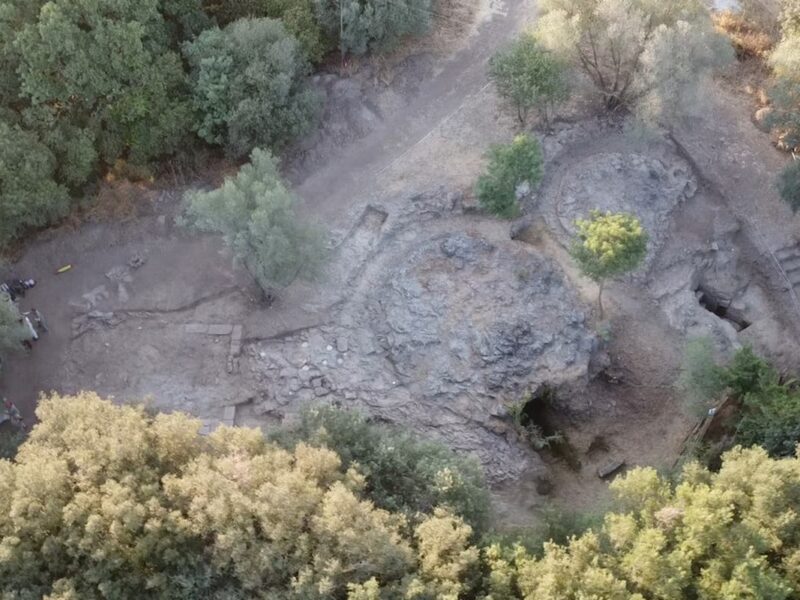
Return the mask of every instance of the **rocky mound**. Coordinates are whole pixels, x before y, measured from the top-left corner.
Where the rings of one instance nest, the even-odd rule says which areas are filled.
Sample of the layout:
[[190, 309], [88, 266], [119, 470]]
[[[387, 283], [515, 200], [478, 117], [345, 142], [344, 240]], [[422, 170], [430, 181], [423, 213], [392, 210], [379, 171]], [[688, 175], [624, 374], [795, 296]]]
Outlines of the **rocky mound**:
[[390, 219], [366, 267], [351, 285], [355, 291], [336, 312], [331, 324], [254, 346], [251, 353], [267, 390], [255, 407], [257, 412], [288, 419], [307, 403], [323, 401], [363, 410], [382, 420], [401, 423], [424, 434], [438, 437], [454, 448], [477, 455], [494, 481], [517, 477], [524, 471], [541, 465], [537, 455], [518, 439], [505, 406], [544, 383], [555, 386], [586, 380], [595, 341], [576, 298], [556, 266], [528, 246], [509, 240], [506, 228], [498, 228], [495, 222], [450, 212], [431, 217], [430, 207], [444, 205], [438, 195], [413, 202], [420, 221], [411, 220], [407, 211], [394, 225]]

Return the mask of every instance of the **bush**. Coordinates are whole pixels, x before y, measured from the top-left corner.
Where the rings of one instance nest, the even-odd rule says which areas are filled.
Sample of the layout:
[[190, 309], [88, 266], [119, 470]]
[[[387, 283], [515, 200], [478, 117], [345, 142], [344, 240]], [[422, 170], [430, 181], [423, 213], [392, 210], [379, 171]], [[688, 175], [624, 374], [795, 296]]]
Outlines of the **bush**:
[[736, 352], [731, 362], [723, 371], [723, 381], [730, 391], [734, 398], [742, 399], [749, 394], [753, 393], [777, 383], [779, 375], [767, 361], [756, 355], [750, 347], [744, 347]]
[[324, 34], [315, 14], [313, 0], [206, 0], [205, 11], [216, 18], [220, 26], [225, 26], [239, 19], [246, 18], [270, 18], [282, 21], [288, 32], [295, 36], [309, 59], [313, 62], [319, 62], [332, 47], [332, 41]]
[[714, 347], [710, 338], [704, 337], [690, 340], [687, 345], [683, 355], [680, 374], [677, 383], [677, 387], [685, 404], [688, 414], [698, 418], [704, 417], [719, 399], [725, 388], [726, 370], [719, 366], [714, 359]]
[[541, 149], [537, 140], [524, 134], [516, 137], [511, 144], [492, 146], [488, 153], [489, 162], [484, 173], [479, 177], [476, 187], [476, 195], [482, 207], [490, 213], [503, 218], [513, 218], [519, 214], [519, 207], [517, 199], [517, 190], [520, 185], [527, 182], [532, 190], [540, 181], [543, 173]]
[[774, 380], [770, 383], [764, 382], [757, 390], [744, 395], [744, 413], [738, 424], [735, 437], [736, 443], [746, 446], [757, 445], [765, 448], [770, 455], [776, 457], [792, 456], [800, 440], [800, 391], [793, 386], [781, 384]]
[[44, 227], [65, 216], [70, 206], [69, 197], [66, 189], [55, 182], [56, 158], [45, 145], [41, 143], [36, 135], [17, 126], [0, 121], [0, 248], [6, 246], [30, 228]]
[[540, 5], [541, 14], [536, 31], [537, 39], [558, 57], [571, 64], [585, 75], [598, 91], [607, 109], [635, 108], [641, 116], [651, 120], [659, 120], [690, 107], [710, 72], [733, 54], [726, 39], [715, 33], [706, 8], [700, 0], [675, 0], [667, 2], [653, 2], [649, 0], [544, 0]]
[[340, 51], [361, 55], [369, 51], [382, 51], [390, 49], [404, 36], [425, 34], [432, 24], [435, 5], [433, 0], [350, 0], [344, 4], [339, 0], [313, 0], [318, 19], [328, 34], [339, 41]]
[[366, 477], [365, 493], [376, 506], [417, 519], [417, 513], [431, 514], [435, 507], [442, 506], [459, 516], [477, 532], [483, 532], [487, 526], [489, 501], [480, 467], [474, 460], [462, 458], [440, 444], [421, 441], [400, 429], [371, 423], [359, 413], [338, 410], [326, 407], [315, 407], [304, 411], [296, 428], [281, 435], [282, 443], [291, 447], [298, 443], [329, 448], [339, 456], [345, 469], [354, 466]]
[[735, 443], [747, 446], [758, 445], [766, 449], [772, 457], [789, 456], [793, 454], [797, 445], [800, 441], [800, 392], [794, 382], [782, 382], [779, 373], [765, 360], [754, 353], [748, 346], [737, 352], [730, 364], [724, 371], [724, 380], [733, 397], [742, 403], [742, 415], [736, 428]]
[[309, 66], [296, 39], [290, 35], [279, 21], [268, 19], [243, 19], [230, 24], [223, 30], [216, 28], [204, 31], [195, 41], [185, 44], [184, 53], [191, 68], [194, 102], [199, 115], [198, 134], [209, 143], [224, 144], [233, 157], [244, 157], [255, 147], [277, 148], [287, 143], [308, 130], [319, 107], [319, 99], [304, 85]]
[[322, 262], [325, 244], [321, 232], [299, 221], [294, 211], [295, 197], [287, 188], [281, 179], [276, 161], [269, 152], [257, 149], [252, 152], [251, 163], [244, 165], [234, 178], [227, 178], [221, 188], [207, 192], [194, 191], [187, 193], [185, 199], [186, 211], [190, 224], [201, 230], [220, 233], [237, 258], [241, 260], [268, 295], [278, 288], [287, 286], [298, 277], [307, 278], [317, 274]]
[[501, 97], [513, 105], [520, 123], [524, 124], [531, 109], [536, 108], [545, 125], [549, 127], [550, 116], [556, 104], [567, 99], [569, 93], [562, 64], [554, 58], [552, 54], [540, 46], [531, 34], [524, 34], [506, 49], [499, 51], [490, 61], [489, 74]]

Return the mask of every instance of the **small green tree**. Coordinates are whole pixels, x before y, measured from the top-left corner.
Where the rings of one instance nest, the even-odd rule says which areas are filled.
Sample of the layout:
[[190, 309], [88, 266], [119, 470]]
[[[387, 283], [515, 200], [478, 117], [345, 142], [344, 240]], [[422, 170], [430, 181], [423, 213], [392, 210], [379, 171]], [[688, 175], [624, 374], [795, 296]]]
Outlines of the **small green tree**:
[[543, 162], [541, 150], [537, 140], [526, 134], [516, 136], [512, 143], [492, 146], [488, 153], [489, 161], [485, 172], [479, 177], [476, 187], [476, 195], [482, 207], [490, 213], [503, 218], [513, 218], [519, 214], [519, 207], [517, 197], [517, 190], [521, 184], [527, 183], [532, 190], [540, 182], [543, 172]]
[[640, 265], [646, 256], [648, 236], [635, 216], [624, 213], [603, 213], [594, 209], [589, 219], [576, 221], [577, 233], [571, 249], [571, 254], [584, 275], [597, 282], [599, 286], [598, 301], [601, 320], [604, 312], [602, 301], [603, 288], [606, 280], [634, 270]]
[[193, 191], [186, 194], [185, 201], [189, 223], [201, 230], [220, 233], [237, 258], [242, 261], [265, 292], [270, 295], [278, 288], [286, 286], [297, 278], [312, 277], [319, 272], [325, 250], [323, 235], [317, 229], [299, 221], [294, 210], [296, 199], [281, 179], [277, 162], [267, 150], [255, 149], [252, 154], [250, 163], [243, 166], [235, 177], [226, 179], [222, 187], [209, 192]]
[[556, 104], [568, 99], [569, 89], [564, 74], [563, 65], [548, 51], [539, 45], [533, 35], [526, 33], [521, 36], [508, 47], [494, 55], [490, 62], [489, 74], [500, 96], [511, 104], [516, 111], [520, 123], [525, 124], [530, 110], [536, 108], [545, 124], [549, 129], [551, 114]]
[[779, 176], [778, 183], [778, 189], [781, 197], [791, 208], [794, 213], [800, 212], [800, 161], [796, 160], [784, 168]]
[[305, 85], [309, 65], [296, 39], [288, 33], [280, 20], [264, 19], [240, 19], [222, 30], [215, 28], [204, 31], [195, 41], [185, 44], [184, 53], [192, 71], [194, 102], [199, 118], [196, 128], [200, 137], [210, 143], [224, 144], [233, 157], [245, 156], [256, 147], [275, 148], [287, 143], [308, 130], [319, 107], [319, 98]]

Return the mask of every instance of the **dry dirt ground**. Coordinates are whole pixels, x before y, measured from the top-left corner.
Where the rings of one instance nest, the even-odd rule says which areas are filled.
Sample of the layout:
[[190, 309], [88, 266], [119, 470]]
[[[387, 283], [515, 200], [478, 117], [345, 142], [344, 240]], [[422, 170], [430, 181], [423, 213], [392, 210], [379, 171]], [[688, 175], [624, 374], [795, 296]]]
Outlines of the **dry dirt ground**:
[[[30, 355], [12, 358], [0, 387], [31, 419], [39, 392], [91, 389], [122, 402], [148, 400], [156, 409], [188, 411], [214, 426], [221, 423], [266, 427], [291, 420], [303, 404], [322, 401], [359, 408], [382, 420], [399, 423], [480, 458], [494, 486], [498, 521], [525, 526], [541, 507], [554, 503], [574, 509], [592, 509], [604, 503], [608, 489], [595, 470], [613, 461], [670, 468], [691, 426], [673, 389], [685, 340], [696, 335], [710, 335], [723, 355], [742, 343], [752, 344], [786, 368], [797, 368], [800, 309], [791, 280], [800, 225], [774, 193], [773, 176], [786, 160], [750, 122], [748, 103], [726, 87], [709, 88], [710, 108], [672, 131], [641, 138], [624, 131], [624, 123], [589, 117], [586, 106], [573, 106], [567, 121], [543, 138], [547, 173], [540, 189], [524, 200], [525, 215], [518, 223], [499, 222], [476, 212], [470, 191], [489, 143], [508, 140], [518, 129], [486, 83], [486, 59], [535, 16], [532, 1], [486, 1], [472, 12], [476, 25], [462, 29], [461, 49], [446, 60], [431, 49], [400, 56], [387, 75], [373, 64], [350, 77], [322, 76], [316, 81], [329, 100], [321, 131], [293, 149], [285, 166], [303, 201], [303, 214], [324, 224], [330, 235], [331, 257], [326, 275], [318, 282], [293, 284], [272, 306], [264, 307], [252, 282], [214, 237], [195, 236], [174, 225], [182, 189], [168, 184], [139, 189], [137, 218], [124, 223], [102, 222], [48, 232], [32, 242], [12, 271], [40, 281], [22, 302], [45, 313], [50, 329]], [[566, 252], [573, 218], [595, 207], [636, 212], [651, 230], [652, 244], [645, 268], [608, 288], [606, 322], [600, 322], [595, 309], [596, 288], [577, 274]], [[570, 460], [547, 451], [536, 453], [519, 437], [505, 407], [546, 384], [557, 389], [556, 399], [539, 417], [569, 438]], [[704, 294], [730, 297], [739, 325], [707, 311], [698, 300]], [[64, 264], [74, 265], [68, 273], [54, 274]]]

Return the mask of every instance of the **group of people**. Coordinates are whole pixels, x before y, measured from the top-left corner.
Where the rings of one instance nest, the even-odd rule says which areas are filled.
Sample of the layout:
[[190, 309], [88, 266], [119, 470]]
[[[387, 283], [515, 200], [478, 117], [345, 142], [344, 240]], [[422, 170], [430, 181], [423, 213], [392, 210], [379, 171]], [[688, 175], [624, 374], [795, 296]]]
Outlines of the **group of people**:
[[3, 399], [2, 413], [0, 411], [0, 417], [5, 417], [0, 419], [0, 423], [7, 419], [15, 426], [25, 430], [27, 426], [19, 410], [14, 403], [4, 398]]
[[[27, 350], [32, 350], [33, 346], [33, 342], [38, 341], [40, 333], [49, 331], [41, 313], [36, 308], [32, 308], [27, 312], [21, 313], [19, 322], [30, 336], [21, 341]], [[36, 280], [31, 278], [25, 279], [13, 278], [0, 283], [0, 295], [5, 295], [12, 302], [16, 302], [18, 298], [24, 297], [26, 292], [31, 289], [36, 285]]]
[[[48, 332], [47, 326], [41, 313], [36, 308], [32, 308], [28, 311], [20, 314], [19, 323], [28, 332], [28, 337], [22, 340], [22, 344], [30, 351], [33, 347], [33, 342], [39, 339], [40, 332]], [[26, 292], [36, 286], [36, 280], [31, 278], [25, 279], [14, 278], [0, 282], [0, 299], [17, 304], [18, 299], [25, 296]], [[18, 428], [26, 429], [26, 424], [17, 406], [8, 399], [3, 398], [0, 408], [0, 423], [7, 421]]]

